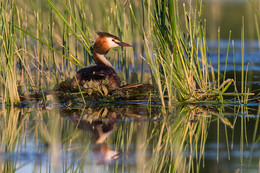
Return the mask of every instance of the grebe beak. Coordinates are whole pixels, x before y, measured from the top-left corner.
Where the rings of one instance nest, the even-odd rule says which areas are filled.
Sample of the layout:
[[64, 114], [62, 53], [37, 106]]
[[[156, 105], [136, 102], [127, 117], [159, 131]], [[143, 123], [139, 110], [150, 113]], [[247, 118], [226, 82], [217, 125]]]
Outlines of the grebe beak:
[[126, 43], [119, 40], [114, 40], [114, 42], [120, 46], [127, 47], [132, 47], [132, 45]]

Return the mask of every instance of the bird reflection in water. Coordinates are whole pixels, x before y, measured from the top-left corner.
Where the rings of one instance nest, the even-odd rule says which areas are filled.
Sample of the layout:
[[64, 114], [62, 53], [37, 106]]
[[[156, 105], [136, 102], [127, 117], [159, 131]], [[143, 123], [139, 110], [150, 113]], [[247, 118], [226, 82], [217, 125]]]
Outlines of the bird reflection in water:
[[[129, 152], [123, 152], [117, 151], [112, 149], [107, 145], [106, 140], [113, 132], [117, 124], [117, 120], [118, 116], [115, 112], [109, 112], [108, 113], [106, 108], [103, 112], [107, 112], [107, 116], [106, 117], [106, 122], [102, 121], [102, 118], [97, 118], [89, 120], [82, 118], [76, 114], [74, 113], [72, 117], [72, 121], [76, 124], [78, 128], [82, 130], [91, 132], [93, 134], [92, 141], [92, 150], [95, 157], [97, 165], [98, 164], [108, 164], [112, 163], [117, 160], [121, 157], [125, 155], [129, 154]], [[91, 115], [89, 116], [93, 116], [96, 113], [91, 111]], [[86, 110], [85, 115], [88, 114], [88, 110]], [[100, 111], [97, 112], [100, 113]]]

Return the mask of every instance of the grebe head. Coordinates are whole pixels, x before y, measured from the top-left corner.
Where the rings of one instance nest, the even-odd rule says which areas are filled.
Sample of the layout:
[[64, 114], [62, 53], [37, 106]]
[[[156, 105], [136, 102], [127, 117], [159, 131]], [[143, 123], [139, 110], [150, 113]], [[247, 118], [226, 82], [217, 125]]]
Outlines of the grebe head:
[[95, 53], [104, 54], [104, 55], [112, 48], [118, 47], [121, 46], [128, 47], [132, 47], [132, 46], [128, 44], [123, 42], [117, 37], [111, 34], [104, 32], [97, 32], [97, 33], [99, 36], [96, 41], [94, 45], [94, 47], [93, 51], [95, 51]]
[[105, 56], [111, 48], [122, 46], [127, 47], [132, 47], [132, 46], [128, 44], [123, 42], [117, 37], [108, 33], [102, 32], [97, 32], [97, 33], [99, 36], [96, 41], [93, 47], [93, 58], [96, 64], [99, 65], [105, 65], [110, 67], [113, 68], [112, 64], [107, 60]]

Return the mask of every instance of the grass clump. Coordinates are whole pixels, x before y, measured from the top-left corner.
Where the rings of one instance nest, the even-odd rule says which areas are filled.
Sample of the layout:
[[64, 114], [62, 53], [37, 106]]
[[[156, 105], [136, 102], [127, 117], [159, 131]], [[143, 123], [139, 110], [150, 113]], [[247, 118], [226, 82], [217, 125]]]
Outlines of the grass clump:
[[[151, 25], [153, 38], [154, 40], [153, 45], [145, 39], [146, 48], [154, 46], [154, 52], [153, 56], [148, 56], [146, 60], [151, 67], [155, 80], [161, 91], [161, 97], [167, 94], [170, 103], [173, 101], [201, 100], [199, 93], [212, 92], [215, 77], [213, 71], [210, 79], [209, 73], [213, 70], [208, 61], [207, 56], [207, 50], [205, 34], [205, 26], [201, 22], [202, 4], [197, 5], [197, 2], [194, 9], [190, 3], [189, 6], [189, 10], [186, 9], [186, 3], [183, 4], [183, 16], [179, 11], [178, 7], [179, 5], [178, 1], [170, 0], [168, 4], [166, 1], [155, 1], [151, 13]], [[152, 55], [149, 52], [148, 55]]]
[[[144, 37], [144, 42], [146, 50], [146, 55], [145, 60], [150, 66], [153, 76], [155, 82], [158, 87], [162, 103], [165, 107], [165, 98], [167, 98], [169, 107], [176, 101], [187, 102], [216, 100], [223, 103], [223, 96], [232, 83], [235, 85], [235, 81], [231, 79], [227, 79], [218, 69], [217, 76], [215, 70], [212, 66], [209, 58], [206, 37], [206, 20], [202, 21], [202, 12], [203, 6], [202, 1], [183, 3], [181, 8], [178, 0], [171, 0], [167, 1], [161, 0], [157, 0], [153, 2], [149, 1], [145, 1], [147, 12], [149, 17], [150, 31], [143, 31]], [[241, 94], [235, 93], [229, 93], [229, 95], [236, 96]], [[242, 95], [247, 93], [243, 89]], [[135, 17], [133, 12], [132, 15]]]
[[0, 58], [1, 56], [0, 63], [0, 89], [1, 87], [0, 93], [3, 98], [4, 102], [10, 103], [11, 105], [15, 104], [20, 101], [18, 91], [18, 86], [16, 82], [13, 82], [17, 80], [15, 65], [16, 66], [17, 61], [14, 57], [15, 52], [16, 48], [16, 34], [13, 27], [9, 25], [9, 21], [14, 20], [17, 18], [16, 13], [11, 7], [16, 4], [12, 3], [8, 3], [7, 1], [5, 1], [0, 3], [0, 19], [1, 23], [0, 32]]

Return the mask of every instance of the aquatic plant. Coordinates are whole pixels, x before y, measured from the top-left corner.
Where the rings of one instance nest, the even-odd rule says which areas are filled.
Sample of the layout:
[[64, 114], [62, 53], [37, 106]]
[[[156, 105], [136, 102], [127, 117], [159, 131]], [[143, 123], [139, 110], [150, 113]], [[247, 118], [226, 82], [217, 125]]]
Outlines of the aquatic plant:
[[13, 105], [21, 100], [19, 98], [18, 88], [18, 84], [15, 82], [13, 82], [17, 80], [16, 72], [17, 73], [15, 66], [20, 62], [16, 59], [14, 54], [18, 45], [16, 43], [16, 39], [17, 35], [14, 29], [10, 24], [9, 26], [9, 21], [14, 20], [15, 20], [17, 16], [15, 10], [9, 7], [11, 7], [16, 4], [14, 2], [10, 3], [8, 1], [2, 2], [1, 1], [0, 8], [0, 12], [1, 10], [0, 17], [1, 24], [0, 31], [0, 58], [1, 56], [0, 63], [0, 94], [2, 97], [2, 102], [7, 102]]
[[[146, 50], [146, 56], [144, 58], [151, 68], [155, 83], [157, 84], [163, 106], [166, 105], [165, 98], [167, 98], [169, 107], [170, 107], [174, 101], [181, 101], [190, 102], [215, 100], [223, 102], [223, 95], [233, 82], [234, 86], [236, 82], [231, 79], [226, 79], [225, 73], [222, 75], [220, 71], [220, 61], [218, 66], [217, 77], [216, 75], [215, 70], [211, 65], [208, 55], [206, 32], [206, 21], [203, 21], [202, 17], [203, 7], [202, 1], [183, 3], [183, 13], [181, 10], [178, 0], [174, 0], [164, 1], [159, 0], [155, 1], [145, 1], [146, 6], [149, 16], [150, 32], [144, 31], [144, 42]], [[226, 59], [228, 59], [229, 46], [228, 46]], [[242, 77], [241, 81], [245, 82], [245, 78]], [[242, 93], [246, 93], [243, 86]], [[230, 33], [229, 42], [230, 42], [231, 35]], [[233, 93], [229, 95], [236, 96]], [[242, 44], [244, 41], [242, 36], [242, 38]], [[135, 17], [133, 12], [132, 15]]]

